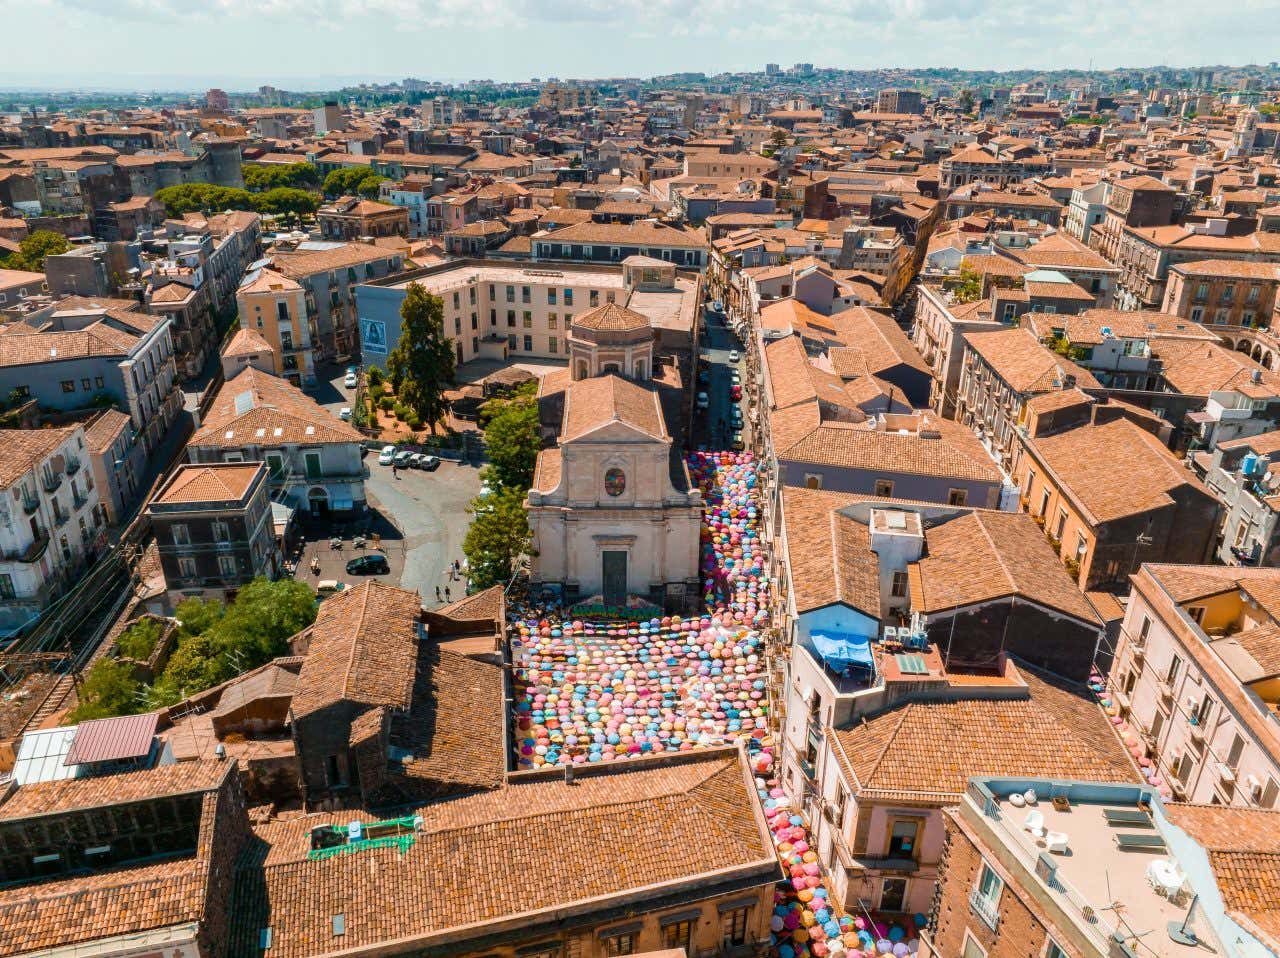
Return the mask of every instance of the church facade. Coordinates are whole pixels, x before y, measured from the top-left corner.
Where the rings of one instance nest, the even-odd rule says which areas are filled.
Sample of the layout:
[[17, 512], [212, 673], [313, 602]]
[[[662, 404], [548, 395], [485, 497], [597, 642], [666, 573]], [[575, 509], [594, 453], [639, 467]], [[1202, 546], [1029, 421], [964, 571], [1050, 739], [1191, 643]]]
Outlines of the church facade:
[[531, 572], [532, 587], [558, 586], [567, 602], [596, 601], [615, 607], [637, 598], [672, 610], [685, 610], [698, 593], [698, 554], [702, 499], [672, 441], [658, 389], [652, 381], [654, 334], [645, 316], [613, 303], [576, 316], [570, 335], [571, 359], [565, 382], [552, 390], [560, 412], [555, 445], [541, 451], [527, 505], [535, 555]]

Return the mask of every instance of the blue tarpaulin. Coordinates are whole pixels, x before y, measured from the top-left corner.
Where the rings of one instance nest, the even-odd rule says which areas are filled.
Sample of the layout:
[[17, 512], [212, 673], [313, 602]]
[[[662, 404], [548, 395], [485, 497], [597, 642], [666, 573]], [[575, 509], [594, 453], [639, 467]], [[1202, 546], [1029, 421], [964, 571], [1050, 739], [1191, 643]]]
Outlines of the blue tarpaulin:
[[873, 661], [869, 637], [851, 633], [830, 631], [811, 633], [810, 638], [815, 649], [829, 667], [842, 672], [851, 666], [873, 667]]

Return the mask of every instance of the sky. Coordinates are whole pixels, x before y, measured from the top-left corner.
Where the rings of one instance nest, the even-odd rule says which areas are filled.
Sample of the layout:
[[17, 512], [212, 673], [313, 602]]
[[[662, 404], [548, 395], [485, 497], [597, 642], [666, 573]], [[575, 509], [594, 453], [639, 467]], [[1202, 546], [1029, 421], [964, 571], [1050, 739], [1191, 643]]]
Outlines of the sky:
[[436, 80], [649, 76], [680, 71], [761, 70], [767, 61], [856, 69], [940, 66], [974, 69], [1068, 68], [1263, 63], [1280, 58], [1280, 0], [1235, 0], [1207, 5], [1203, 0], [1054, 0], [250, 0], [0, 0], [0, 34], [7, 38], [0, 64], [0, 88], [200, 89], [215, 85], [234, 92], [268, 84], [288, 89], [324, 89], [358, 81], [383, 82], [408, 76]]

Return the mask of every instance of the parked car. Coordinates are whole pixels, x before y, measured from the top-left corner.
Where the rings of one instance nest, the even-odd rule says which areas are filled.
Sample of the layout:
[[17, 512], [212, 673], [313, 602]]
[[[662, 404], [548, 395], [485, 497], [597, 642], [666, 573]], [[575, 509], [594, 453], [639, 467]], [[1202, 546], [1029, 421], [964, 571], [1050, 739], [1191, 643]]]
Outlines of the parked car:
[[723, 313], [723, 301], [718, 299], [713, 301], [712, 305], [712, 309], [717, 313]]
[[339, 414], [339, 418], [343, 421], [350, 421], [352, 417], [352, 409], [349, 407], [341, 407]]
[[731, 369], [730, 380], [732, 384], [737, 385], [741, 383], [741, 376], [740, 372], [737, 368]]
[[732, 437], [731, 447], [735, 451], [740, 451], [744, 450], [745, 446], [742, 434], [741, 432], [735, 432]]
[[358, 375], [358, 367], [355, 365], [349, 365], [345, 371], [347, 375]]
[[383, 466], [392, 465], [396, 453], [396, 446], [392, 445], [385, 445], [380, 451], [378, 458], [378, 463]]
[[377, 575], [389, 573], [389, 564], [386, 556], [375, 552], [356, 557], [347, 562], [346, 567], [347, 574], [354, 575]]
[[729, 392], [730, 398], [735, 401], [741, 400], [742, 395], [742, 389], [740, 384], [731, 384]]
[[709, 406], [709, 398], [707, 393], [705, 391], [697, 393], [696, 402], [697, 408], [706, 410]]
[[710, 382], [710, 370], [704, 367], [698, 372], [698, 380], [700, 384], [705, 385]]
[[743, 424], [743, 416], [740, 408], [735, 406], [731, 408], [730, 417], [730, 422], [734, 429], [736, 430], [741, 428]]
[[344, 386], [349, 389], [353, 389], [357, 387], [358, 383], [358, 375], [354, 372], [349, 370], [346, 374], [344, 380]]
[[738, 363], [740, 359], [740, 355], [737, 349], [731, 349], [729, 353], [729, 361], [734, 364]]
[[393, 463], [396, 467], [401, 469], [410, 468], [411, 461], [414, 454], [409, 451], [401, 451], [395, 455]]
[[428, 471], [433, 471], [439, 468], [441, 461], [437, 456], [426, 454], [421, 467], [422, 468]]

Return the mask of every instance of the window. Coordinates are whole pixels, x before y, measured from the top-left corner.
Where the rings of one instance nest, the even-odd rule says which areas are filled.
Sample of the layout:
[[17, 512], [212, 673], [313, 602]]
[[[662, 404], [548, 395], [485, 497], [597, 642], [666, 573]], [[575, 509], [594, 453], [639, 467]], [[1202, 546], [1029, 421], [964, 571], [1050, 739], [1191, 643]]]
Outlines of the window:
[[452, 294], [452, 305], [455, 310], [460, 308], [461, 304], [460, 295], [458, 291], [454, 291]]
[[0, 599], [10, 600], [14, 599], [16, 595], [11, 574], [7, 573], [0, 573]]
[[557, 325], [557, 313], [549, 313], [548, 318], [548, 327], [553, 330], [558, 328]]
[[972, 933], [966, 929], [963, 949], [962, 958], [986, 958], [986, 953]]
[[522, 327], [527, 329], [532, 328], [532, 313], [529, 311], [522, 311]]
[[516, 314], [514, 310], [507, 310], [506, 318], [508, 327], [514, 327], [516, 324]]
[[721, 914], [721, 939], [724, 947], [742, 946], [747, 940], [750, 905], [730, 910]]
[[270, 476], [274, 478], [281, 478], [284, 474], [284, 470], [283, 457], [278, 453], [268, 453], [266, 457], [266, 462]]
[[476, 290], [474, 286], [470, 286], [468, 289], [468, 295], [469, 305], [476, 305]]
[[313, 479], [322, 477], [321, 457], [318, 452], [307, 452], [304, 456], [306, 476]]
[[1078, 562], [1082, 562], [1088, 550], [1088, 543], [1084, 534], [1077, 532], [1076, 557]]
[[525, 335], [523, 338], [523, 346], [525, 352], [533, 352], [533, 339], [531, 335]]
[[521, 302], [526, 304], [531, 303], [531, 288], [528, 286], [522, 286], [521, 291]]
[[977, 885], [971, 896], [971, 903], [975, 911], [989, 927], [994, 929], [998, 923], [1000, 898], [1003, 888], [1003, 881], [991, 867], [983, 862], [980, 869]]
[[341, 760], [338, 755], [330, 755], [327, 759], [327, 770], [328, 784], [332, 787], [338, 787], [345, 786], [346, 782]]
[[101, 389], [105, 388], [104, 377], [100, 376], [96, 376], [94, 380], [94, 384], [96, 389]]
[[91, 379], [87, 377], [81, 379], [81, 389], [88, 392], [92, 388], [91, 383]]
[[1263, 790], [1259, 803], [1260, 807], [1266, 809], [1275, 807], [1277, 803], [1277, 798], [1280, 797], [1280, 787], [1274, 778], [1268, 778], [1267, 783]]
[[954, 506], [965, 506], [967, 498], [967, 490], [963, 489], [953, 489], [949, 489], [948, 500], [948, 504]]
[[1047, 517], [1051, 495], [1050, 490], [1046, 488], [1042, 492], [1041, 502], [1040, 506], [1039, 515]]
[[558, 354], [558, 342], [557, 337], [551, 336], [549, 339], [549, 352], [552, 354]]
[[65, 380], [61, 382], [61, 388], [63, 393], [75, 393], [75, 384], [74, 380]]
[[882, 881], [881, 895], [880, 899], [879, 910], [886, 912], [900, 912], [904, 909], [907, 886], [907, 880], [902, 878], [889, 878]]
[[[599, 290], [589, 290], [589, 307], [595, 307], [599, 305]], [[569, 303], [566, 300], [566, 305]]]
[[1069, 958], [1066, 952], [1051, 939], [1047, 939], [1044, 958]]
[[1197, 288], [1196, 297], [1198, 299], [1206, 299], [1209, 294], [1209, 285], [1206, 283], [1200, 283]]
[[893, 496], [894, 484], [892, 480], [880, 479], [875, 482], [874, 496], [888, 498]]
[[220, 521], [214, 521], [211, 525], [212, 538], [216, 542], [230, 542], [230, 529], [226, 522]]
[[177, 545], [190, 545], [190, 540], [189, 527], [184, 524], [174, 524], [171, 528], [174, 543]]
[[549, 287], [547, 291], [547, 305], [557, 305], [557, 293], [555, 287]]
[[473, 331], [478, 329], [478, 317], [476, 312], [472, 312], [470, 315], [471, 327]]
[[1226, 760], [1225, 764], [1234, 771], [1238, 768], [1240, 759], [1242, 755], [1245, 743], [1243, 738], [1237, 733], [1235, 733]]
[[513, 285], [507, 285], [505, 288], [505, 301], [509, 303], [514, 303], [515, 299], [515, 290]]
[[689, 951], [692, 926], [692, 920], [674, 921], [664, 925], [662, 929], [664, 948], [669, 949], [680, 948]]
[[573, 296], [573, 288], [566, 288], [563, 293], [563, 304], [566, 306], [572, 306], [574, 301]]
[[183, 556], [178, 558], [178, 573], [180, 578], [185, 579], [190, 579], [195, 577], [197, 573], [195, 558]]
[[634, 954], [636, 949], [636, 935], [633, 931], [614, 935], [608, 935], [603, 938], [603, 947], [606, 958], [614, 958]]
[[1187, 610], [1188, 614], [1197, 625], [1199, 625], [1203, 623], [1205, 612], [1205, 607], [1201, 606], [1190, 606]]
[[892, 577], [891, 596], [895, 598], [901, 598], [907, 596], [908, 586], [908, 574], [904, 571], [894, 571]]
[[1261, 291], [1259, 286], [1251, 286], [1248, 291], [1247, 296], [1247, 302], [1254, 303], [1258, 301]]
[[218, 556], [220, 574], [224, 576], [233, 576], [237, 574], [237, 567], [235, 558], [232, 556]]
[[804, 479], [806, 488], [813, 489], [821, 489], [823, 480], [822, 474], [810, 473], [806, 473]]
[[900, 859], [905, 858], [914, 859], [916, 854], [917, 841], [922, 822], [918, 819], [894, 819], [891, 824], [888, 845], [887, 857]]

